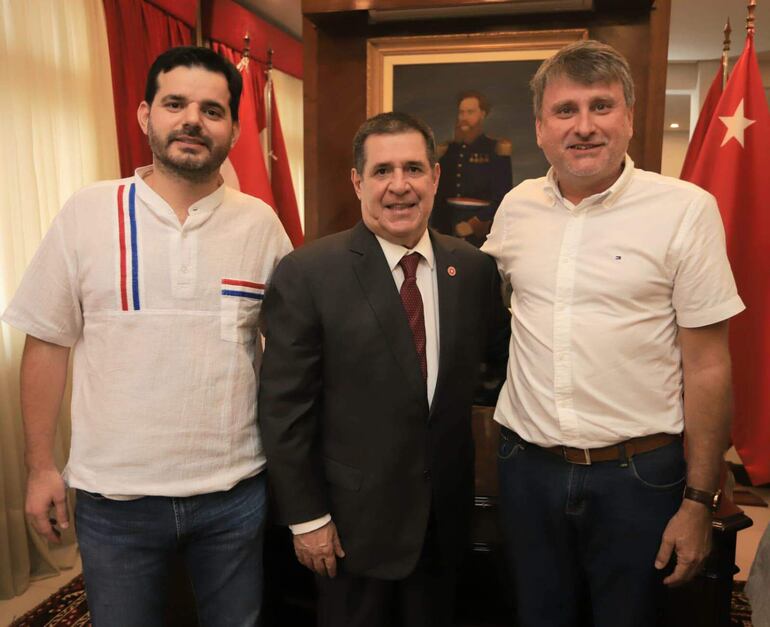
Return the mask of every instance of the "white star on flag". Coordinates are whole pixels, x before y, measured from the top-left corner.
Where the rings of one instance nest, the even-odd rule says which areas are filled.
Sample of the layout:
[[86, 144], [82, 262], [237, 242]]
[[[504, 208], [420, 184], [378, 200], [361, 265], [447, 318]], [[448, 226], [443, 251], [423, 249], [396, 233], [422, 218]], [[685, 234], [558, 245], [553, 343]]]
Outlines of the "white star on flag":
[[757, 121], [749, 119], [744, 116], [744, 99], [741, 100], [732, 116], [719, 116], [720, 120], [724, 123], [727, 128], [720, 147], [724, 146], [730, 139], [734, 138], [744, 147], [744, 130], [753, 124]]

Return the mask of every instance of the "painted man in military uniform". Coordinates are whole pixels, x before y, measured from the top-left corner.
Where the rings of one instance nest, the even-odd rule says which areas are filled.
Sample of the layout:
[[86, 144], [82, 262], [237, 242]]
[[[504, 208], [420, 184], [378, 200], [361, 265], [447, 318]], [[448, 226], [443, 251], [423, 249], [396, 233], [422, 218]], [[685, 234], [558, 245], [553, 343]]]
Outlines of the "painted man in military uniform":
[[457, 97], [458, 110], [454, 141], [439, 145], [438, 150], [442, 175], [430, 224], [441, 232], [462, 238], [478, 247], [484, 243], [495, 213], [504, 195], [510, 190], [512, 185], [511, 142], [505, 139], [496, 140], [484, 134], [482, 125], [490, 110], [489, 103], [482, 93], [467, 90]]

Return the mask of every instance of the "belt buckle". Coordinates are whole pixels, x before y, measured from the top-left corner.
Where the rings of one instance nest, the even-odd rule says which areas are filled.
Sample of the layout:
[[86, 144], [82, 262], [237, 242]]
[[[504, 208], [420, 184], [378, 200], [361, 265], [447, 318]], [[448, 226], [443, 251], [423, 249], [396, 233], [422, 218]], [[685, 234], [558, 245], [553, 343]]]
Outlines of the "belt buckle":
[[570, 463], [578, 465], [588, 466], [592, 465], [592, 462], [589, 449], [575, 449], [582, 452], [585, 460], [579, 461], [577, 460], [573, 461], [568, 458], [567, 453], [568, 447], [562, 447], [564, 459]]

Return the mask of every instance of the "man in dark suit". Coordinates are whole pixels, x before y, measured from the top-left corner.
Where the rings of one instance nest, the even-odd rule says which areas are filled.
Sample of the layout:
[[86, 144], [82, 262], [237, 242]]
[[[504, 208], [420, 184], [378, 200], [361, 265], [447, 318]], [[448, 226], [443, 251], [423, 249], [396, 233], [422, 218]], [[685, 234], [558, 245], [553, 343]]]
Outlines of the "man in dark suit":
[[494, 264], [482, 253], [463, 241], [427, 230], [440, 173], [432, 132], [424, 123], [405, 114], [385, 113], [365, 121], [354, 139], [353, 187], [361, 203], [362, 221], [350, 230], [317, 240], [287, 256], [276, 269], [263, 306], [267, 338], [261, 377], [259, 418], [280, 519], [292, 528], [297, 559], [318, 574], [320, 625], [339, 627], [447, 626], [452, 622], [454, 585], [458, 563], [467, 544], [473, 489], [473, 446], [470, 421], [472, 397], [491, 330], [506, 326]]

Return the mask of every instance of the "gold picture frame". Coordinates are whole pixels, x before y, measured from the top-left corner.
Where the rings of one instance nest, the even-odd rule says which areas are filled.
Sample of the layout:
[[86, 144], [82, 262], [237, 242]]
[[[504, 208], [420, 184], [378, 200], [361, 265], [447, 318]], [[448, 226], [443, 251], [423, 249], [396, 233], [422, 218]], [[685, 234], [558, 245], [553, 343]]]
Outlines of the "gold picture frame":
[[588, 29], [564, 29], [560, 30], [520, 31], [421, 36], [373, 38], [367, 41], [367, 117], [392, 109], [394, 70], [399, 65], [422, 65], [456, 63], [478, 63], [507, 61], [540, 60], [546, 59], [563, 46], [588, 37]]

